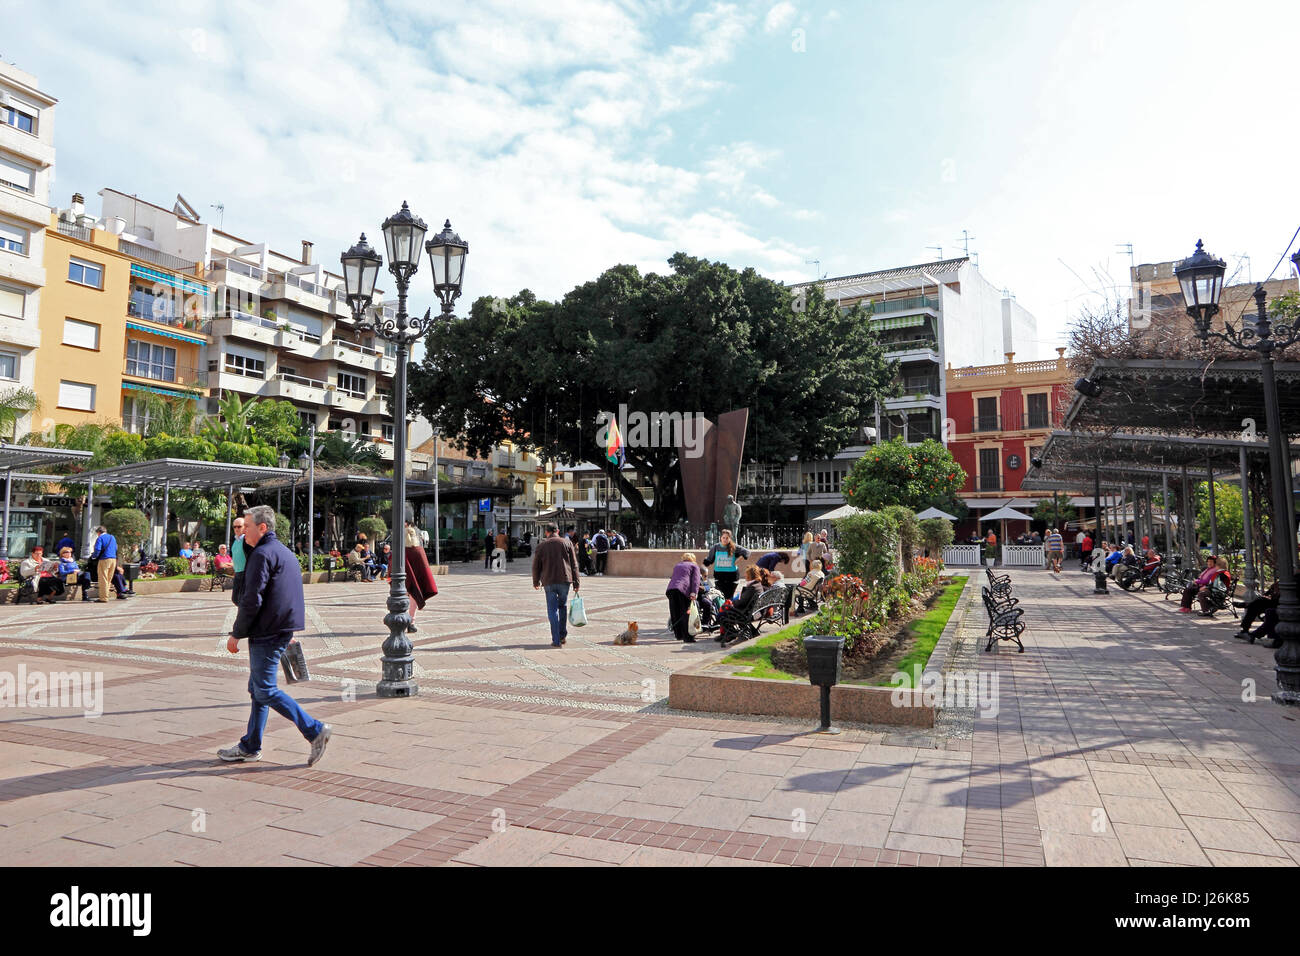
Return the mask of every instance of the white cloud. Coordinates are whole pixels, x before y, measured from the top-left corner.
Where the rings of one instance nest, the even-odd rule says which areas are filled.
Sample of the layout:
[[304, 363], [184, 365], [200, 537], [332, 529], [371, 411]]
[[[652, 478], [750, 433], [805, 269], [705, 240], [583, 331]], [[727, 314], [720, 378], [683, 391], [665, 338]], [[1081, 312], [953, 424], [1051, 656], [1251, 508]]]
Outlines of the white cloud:
[[783, 29], [792, 22], [797, 13], [796, 7], [786, 0], [782, 0], [770, 8], [765, 18], [764, 28], [767, 33], [774, 33]]
[[201, 212], [223, 201], [225, 230], [291, 252], [301, 237], [315, 240], [318, 258], [337, 269], [337, 254], [363, 230], [370, 232], [405, 199], [434, 227], [447, 217], [472, 246], [466, 297], [530, 289], [554, 297], [620, 261], [661, 271], [675, 250], [769, 270], [802, 265], [803, 254], [776, 238], [769, 218], [782, 201], [750, 180], [778, 155], [745, 141], [718, 147], [692, 166], [662, 162], [655, 152], [674, 141], [680, 111], [709, 101], [757, 23], [773, 20], [751, 4], [610, 3], [593, 0], [493, 0], [448, 8], [414, 0], [379, 3], [323, 0], [310, 8], [212, 0], [187, 9], [184, 24], [140, 53], [140, 24], [177, 20], [171, 4], [151, 0], [122, 15], [107, 7], [85, 7], [76, 32], [58, 29], [33, 5], [21, 8], [9, 21], [21, 49], [7, 48], [60, 102], [57, 115], [59, 188], [53, 203], [109, 185], [166, 206], [182, 191]]

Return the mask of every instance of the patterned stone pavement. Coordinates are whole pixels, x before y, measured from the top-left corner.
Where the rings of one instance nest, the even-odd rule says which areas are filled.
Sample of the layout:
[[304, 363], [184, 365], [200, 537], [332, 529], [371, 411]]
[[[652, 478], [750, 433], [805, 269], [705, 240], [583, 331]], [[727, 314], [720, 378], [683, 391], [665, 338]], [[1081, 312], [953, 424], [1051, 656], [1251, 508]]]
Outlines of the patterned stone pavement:
[[[974, 656], [983, 682], [996, 681], [996, 709], [927, 734], [858, 727], [832, 738], [786, 722], [676, 713], [665, 706], [668, 675], [718, 652], [711, 643], [682, 647], [664, 633], [663, 583], [652, 579], [600, 578], [583, 582], [590, 623], [552, 651], [541, 599], [518, 564], [505, 576], [458, 568], [416, 623], [418, 697], [398, 701], [374, 697], [386, 584], [311, 586], [306, 647], [314, 679], [290, 689], [309, 711], [336, 727], [327, 756], [315, 769], [305, 768], [307, 746], [284, 720], [271, 714], [263, 762], [222, 766], [213, 753], [237, 739], [247, 718], [246, 659], [226, 653], [223, 636], [234, 616], [227, 595], [199, 593], [109, 603], [0, 608], [0, 674], [88, 671], [103, 676], [102, 716], [86, 716], [86, 707], [0, 706], [0, 857], [10, 864], [349, 865], [1294, 865], [1300, 852], [1300, 715], [1271, 703], [1272, 653], [1234, 640], [1230, 618], [1207, 621], [1175, 613], [1176, 602], [1118, 592], [1097, 598], [1086, 575], [1012, 571], [1029, 626], [1023, 656], [1008, 644]], [[957, 644], [968, 650], [983, 634], [975, 586], [959, 605]], [[643, 639], [635, 648], [611, 645], [628, 620], [640, 622]]]

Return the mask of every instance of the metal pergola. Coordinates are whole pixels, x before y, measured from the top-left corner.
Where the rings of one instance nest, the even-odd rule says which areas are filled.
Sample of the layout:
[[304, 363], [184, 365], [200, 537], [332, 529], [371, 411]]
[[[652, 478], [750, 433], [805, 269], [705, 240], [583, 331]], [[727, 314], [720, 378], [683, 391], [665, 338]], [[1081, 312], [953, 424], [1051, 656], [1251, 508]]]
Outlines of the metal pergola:
[[18, 474], [14, 470], [61, 465], [88, 460], [93, 456], [89, 451], [47, 448], [34, 446], [0, 443], [0, 467], [5, 473], [5, 490], [2, 525], [0, 532], [0, 559], [8, 560], [8, 551], [12, 482], [16, 477], [20, 480], [31, 478], [57, 482], [60, 476]]
[[[1081, 481], [1093, 481], [1096, 498], [1100, 501], [1102, 485], [1118, 491], [1118, 500], [1110, 506], [1110, 527], [1120, 538], [1130, 516], [1140, 538], [1142, 531], [1141, 503], [1145, 502], [1145, 527], [1150, 540], [1156, 540], [1155, 518], [1152, 506], [1152, 487], [1159, 480], [1164, 506], [1163, 526], [1166, 553], [1173, 551], [1172, 525], [1179, 524], [1182, 549], [1191, 560], [1198, 554], [1190, 490], [1192, 481], [1207, 480], [1210, 497], [1210, 542], [1212, 551], [1218, 552], [1217, 518], [1214, 502], [1214, 483], [1222, 478], [1241, 477], [1244, 525], [1250, 527], [1248, 468], [1251, 461], [1267, 460], [1270, 453], [1268, 442], [1218, 435], [1163, 434], [1116, 429], [1083, 431], [1077, 429], [1052, 431], [1040, 454], [1041, 467], [1032, 466], [1022, 486], [1040, 489], [1064, 486], [1076, 488]], [[1184, 512], [1181, 522], [1170, 518], [1168, 484], [1171, 477], [1181, 481]], [[1251, 536], [1244, 535], [1247, 593], [1253, 592], [1255, 564]], [[1083, 417], [1084, 400], [1096, 400], [1098, 396], [1078, 396], [1071, 410], [1076, 422]], [[1097, 527], [1103, 527], [1102, 513], [1099, 509]], [[1292, 455], [1300, 451], [1292, 445]], [[1222, 429], [1223, 421], [1214, 424]]]
[[[88, 486], [88, 502], [93, 500], [94, 484], [145, 487], [162, 486], [164, 490], [163, 513], [163, 550], [166, 555], [166, 523], [170, 508], [170, 493], [173, 488], [184, 490], [209, 490], [225, 488], [227, 493], [226, 545], [230, 546], [233, 499], [235, 488], [300, 475], [297, 469], [182, 459], [164, 458], [112, 467], [76, 474], [65, 481]], [[85, 510], [83, 530], [83, 558], [89, 558], [91, 549], [91, 509], [89, 505]]]

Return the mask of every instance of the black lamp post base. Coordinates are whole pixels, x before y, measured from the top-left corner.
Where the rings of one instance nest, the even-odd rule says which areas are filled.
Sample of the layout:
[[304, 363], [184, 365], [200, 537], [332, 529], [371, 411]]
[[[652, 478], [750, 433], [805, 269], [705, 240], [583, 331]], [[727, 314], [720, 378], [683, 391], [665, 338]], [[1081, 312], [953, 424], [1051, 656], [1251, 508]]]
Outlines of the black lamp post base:
[[376, 686], [376, 696], [384, 698], [412, 697], [418, 695], [418, 684], [413, 680], [381, 680]]

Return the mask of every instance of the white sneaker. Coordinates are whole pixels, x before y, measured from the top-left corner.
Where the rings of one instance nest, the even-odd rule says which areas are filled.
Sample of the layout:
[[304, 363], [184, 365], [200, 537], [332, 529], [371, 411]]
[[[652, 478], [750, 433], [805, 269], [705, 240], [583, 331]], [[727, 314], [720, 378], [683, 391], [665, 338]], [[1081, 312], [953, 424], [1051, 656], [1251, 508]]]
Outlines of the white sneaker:
[[328, 724], [324, 724], [321, 731], [318, 735], [311, 743], [311, 753], [308, 762], [308, 766], [312, 766], [322, 757], [331, 735], [332, 731], [332, 727]]

